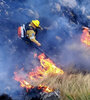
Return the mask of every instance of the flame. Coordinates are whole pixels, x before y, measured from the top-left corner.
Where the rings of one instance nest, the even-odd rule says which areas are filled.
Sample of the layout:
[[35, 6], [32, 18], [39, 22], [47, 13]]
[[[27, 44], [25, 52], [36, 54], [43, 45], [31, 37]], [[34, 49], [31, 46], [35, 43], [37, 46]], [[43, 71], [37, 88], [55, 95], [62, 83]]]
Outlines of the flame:
[[38, 89], [42, 89], [44, 92], [48, 93], [54, 91], [48, 87], [44, 85], [40, 85], [39, 84]]
[[[29, 89], [34, 88], [34, 86], [30, 84], [32, 84], [32, 82], [36, 82], [41, 79], [43, 79], [46, 75], [46, 78], [48, 74], [51, 73], [58, 74], [62, 74], [60, 75], [64, 74], [64, 71], [59, 68], [48, 58], [47, 59], [44, 53], [42, 53], [42, 54], [38, 56], [39, 61], [40, 59], [41, 66], [37, 67], [34, 69], [33, 68], [31, 73], [30, 71], [26, 76], [25, 78], [22, 74], [21, 76], [17, 73], [19, 72], [15, 72], [14, 75], [15, 75], [14, 79], [19, 82], [20, 82], [20, 86], [24, 88]], [[52, 89], [51, 89], [47, 86], [40, 84], [38, 87], [38, 89], [41, 89], [42, 87], [43, 92], [51, 92], [54, 90]]]
[[37, 57], [37, 53], [35, 53], [34, 56], [35, 59]]
[[45, 59], [45, 54], [43, 53], [37, 57], [40, 59], [41, 66], [42, 64], [44, 71], [43, 69], [44, 75], [48, 75], [50, 73], [60, 74], [64, 74], [64, 71], [59, 68], [49, 59]]
[[22, 84], [21, 85], [21, 87], [25, 87], [29, 89], [30, 89], [33, 87], [29, 84], [30, 83], [24, 80], [19, 82]]
[[86, 44], [86, 45], [90, 46], [90, 35], [88, 31], [88, 29], [85, 29], [84, 28], [83, 33], [81, 37], [81, 42]]

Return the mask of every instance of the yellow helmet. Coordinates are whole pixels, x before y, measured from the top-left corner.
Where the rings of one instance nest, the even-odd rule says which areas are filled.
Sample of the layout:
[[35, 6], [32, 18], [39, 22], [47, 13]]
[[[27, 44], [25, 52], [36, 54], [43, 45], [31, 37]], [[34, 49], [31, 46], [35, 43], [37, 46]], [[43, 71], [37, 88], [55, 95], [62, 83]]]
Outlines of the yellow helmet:
[[40, 22], [38, 21], [40, 20], [32, 20], [32, 23], [37, 27], [39, 27]]

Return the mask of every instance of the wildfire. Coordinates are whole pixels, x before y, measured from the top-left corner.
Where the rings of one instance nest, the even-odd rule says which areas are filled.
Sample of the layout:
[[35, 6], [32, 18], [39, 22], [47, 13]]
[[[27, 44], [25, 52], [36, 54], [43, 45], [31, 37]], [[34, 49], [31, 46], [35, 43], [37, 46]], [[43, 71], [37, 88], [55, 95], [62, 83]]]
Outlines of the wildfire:
[[[20, 82], [20, 86], [24, 88], [29, 89], [34, 88], [32, 84], [31, 86], [32, 82], [36, 82], [41, 79], [42, 79], [50, 73], [58, 74], [62, 74], [60, 75], [64, 74], [64, 71], [59, 68], [48, 58], [47, 59], [44, 53], [42, 53], [42, 54], [38, 56], [38, 58], [40, 61], [41, 66], [37, 67], [34, 69], [33, 68], [31, 73], [30, 71], [26, 76], [25, 78], [22, 74], [21, 77], [18, 73], [18, 72], [13, 73], [15, 74], [15, 75], [14, 79], [19, 82]], [[38, 89], [41, 89], [41, 87], [43, 91], [46, 92], [51, 92], [54, 90], [52, 89], [51, 89], [47, 86], [40, 84], [38, 87]]]
[[38, 89], [42, 89], [44, 92], [49, 93], [47, 92], [52, 92], [53, 90], [48, 87], [44, 85], [40, 85], [39, 84]]
[[45, 54], [43, 53], [37, 57], [40, 59], [41, 66], [42, 64], [44, 71], [43, 69], [44, 75], [48, 75], [49, 73], [62, 74], [64, 73], [64, 71], [57, 67], [48, 57], [48, 59], [46, 58], [45, 60]]
[[83, 33], [81, 37], [81, 42], [86, 44], [86, 45], [90, 46], [90, 37], [89, 28], [84, 28], [83, 31]]

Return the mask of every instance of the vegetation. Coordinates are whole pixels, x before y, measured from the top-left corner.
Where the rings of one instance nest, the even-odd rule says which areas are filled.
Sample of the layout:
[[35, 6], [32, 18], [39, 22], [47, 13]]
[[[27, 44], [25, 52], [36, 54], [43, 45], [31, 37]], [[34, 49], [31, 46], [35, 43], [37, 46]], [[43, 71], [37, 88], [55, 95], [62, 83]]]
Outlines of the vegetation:
[[50, 87], [51, 88], [56, 89], [60, 89], [60, 94], [61, 92], [60, 97], [61, 95], [61, 100], [90, 100], [90, 74], [84, 74], [80, 73], [74, 74], [70, 74], [64, 73], [64, 75], [59, 75], [49, 74], [48, 77], [44, 78], [41, 82], [38, 83], [41, 84], [41, 83], [46, 85]]

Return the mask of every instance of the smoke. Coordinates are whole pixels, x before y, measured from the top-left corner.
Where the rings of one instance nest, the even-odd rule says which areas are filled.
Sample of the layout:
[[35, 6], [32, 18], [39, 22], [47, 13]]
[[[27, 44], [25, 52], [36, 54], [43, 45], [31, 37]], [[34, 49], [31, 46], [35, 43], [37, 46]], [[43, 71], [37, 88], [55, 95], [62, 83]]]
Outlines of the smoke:
[[17, 28], [24, 23], [24, 24], [32, 20], [33, 19], [39, 19], [41, 23], [41, 25], [44, 29], [43, 31], [39, 31], [39, 34], [37, 35], [37, 39], [42, 45], [41, 50], [42, 48], [44, 52], [49, 55], [52, 60], [59, 65], [64, 66], [62, 67], [67, 67], [73, 64], [78, 65], [84, 69], [89, 69], [90, 61], [89, 63], [90, 53], [89, 47], [86, 46], [82, 44], [79, 40], [80, 40], [80, 36], [82, 33], [82, 26], [86, 26], [90, 27], [90, 13], [89, 9], [90, 5], [89, 0], [38, 0], [6, 0], [0, 0], [0, 87], [3, 87], [0, 89], [0, 93], [4, 92], [12, 94], [18, 90], [20, 90], [18, 83], [13, 79], [14, 72], [17, 66], [20, 70], [20, 68], [24, 67], [25, 71], [29, 71], [36, 66], [39, 65], [38, 60], [33, 58], [34, 53], [40, 53], [38, 50], [31, 45], [26, 44], [24, 41], [19, 39], [17, 35]]
[[69, 0], [59, 0], [59, 1], [62, 5], [67, 7], [67, 6], [71, 8], [73, 8], [77, 6], [77, 4], [76, 0], [71, 0], [73, 1]]
[[78, 70], [90, 72], [90, 66], [89, 68], [90, 64], [90, 60], [89, 62], [90, 56], [90, 48], [84, 44], [83, 45], [79, 39], [80, 39], [80, 36], [79, 36], [75, 37], [75, 38], [65, 42], [65, 44], [62, 48], [59, 58], [57, 57], [60, 61], [60, 64], [64, 67], [74, 67], [78, 69]]

